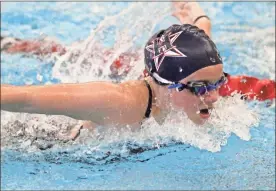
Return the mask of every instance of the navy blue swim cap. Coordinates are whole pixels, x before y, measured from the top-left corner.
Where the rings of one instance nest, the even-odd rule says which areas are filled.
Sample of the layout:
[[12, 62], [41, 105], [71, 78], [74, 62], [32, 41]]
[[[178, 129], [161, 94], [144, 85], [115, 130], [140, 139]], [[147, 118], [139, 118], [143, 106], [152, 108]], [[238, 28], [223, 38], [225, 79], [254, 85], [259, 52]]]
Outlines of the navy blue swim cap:
[[204, 31], [195, 26], [188, 24], [182, 25], [174, 25], [164, 30], [162, 30], [153, 35], [147, 43], [144, 50], [145, 58], [145, 62], [146, 68], [150, 75], [161, 85], [170, 84], [178, 82], [196, 71], [202, 68], [218, 64], [222, 64], [222, 60], [217, 49], [215, 44], [208, 36]]

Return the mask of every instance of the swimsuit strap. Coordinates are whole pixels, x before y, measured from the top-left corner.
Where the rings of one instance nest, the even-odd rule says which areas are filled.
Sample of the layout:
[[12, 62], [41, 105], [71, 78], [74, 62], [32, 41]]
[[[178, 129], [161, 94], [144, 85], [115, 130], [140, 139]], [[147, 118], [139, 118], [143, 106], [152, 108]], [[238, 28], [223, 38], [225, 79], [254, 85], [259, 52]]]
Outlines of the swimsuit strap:
[[149, 118], [152, 108], [152, 90], [149, 84], [146, 80], [144, 80], [148, 89], [149, 93], [148, 104], [145, 114], [145, 117], [148, 118]]

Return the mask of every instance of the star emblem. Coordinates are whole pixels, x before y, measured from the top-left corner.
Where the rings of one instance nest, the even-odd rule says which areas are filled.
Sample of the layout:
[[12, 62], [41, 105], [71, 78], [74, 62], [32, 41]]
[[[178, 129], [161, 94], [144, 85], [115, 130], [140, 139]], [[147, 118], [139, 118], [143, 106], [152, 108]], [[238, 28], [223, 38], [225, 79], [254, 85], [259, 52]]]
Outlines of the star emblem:
[[175, 47], [173, 44], [175, 41], [183, 31], [181, 31], [176, 33], [168, 35], [163, 35], [159, 38], [155, 39], [152, 43], [147, 46], [146, 47], [147, 50], [153, 54], [153, 57], [156, 69], [158, 71], [165, 57], [188, 57]]

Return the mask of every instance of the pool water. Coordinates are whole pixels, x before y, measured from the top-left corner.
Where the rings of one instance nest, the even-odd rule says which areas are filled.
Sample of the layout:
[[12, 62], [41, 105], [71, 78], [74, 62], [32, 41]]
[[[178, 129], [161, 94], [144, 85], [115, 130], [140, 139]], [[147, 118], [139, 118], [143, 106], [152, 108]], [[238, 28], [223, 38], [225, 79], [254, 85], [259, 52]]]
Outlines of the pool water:
[[[252, 102], [247, 103], [235, 97], [219, 101], [216, 115], [221, 119], [214, 117], [209, 125], [204, 129], [191, 124], [183, 116], [183, 121], [176, 123], [173, 119], [177, 114], [172, 114], [161, 128], [150, 119], [146, 121], [141, 130], [133, 132], [127, 128], [120, 130], [102, 127], [94, 135], [84, 130], [76, 141], [64, 143], [57, 138], [59, 131], [65, 131], [77, 121], [67, 117], [21, 114], [1, 111], [1, 190], [32, 190], [53, 189], [64, 190], [113, 189], [136, 190], [140, 189], [153, 190], [250, 190], [275, 190], [275, 103], [268, 107], [265, 103]], [[143, 45], [152, 33], [178, 21], [170, 15], [170, 2], [155, 3], [137, 2], [50, 2], [1, 2], [1, 35], [11, 36], [26, 39], [40, 38], [45, 35], [56, 39], [64, 45], [70, 47], [68, 54], [62, 56], [54, 55], [43, 59], [23, 54], [11, 55], [1, 52], [1, 82], [15, 85], [36, 84], [51, 84], [67, 82], [81, 82], [97, 80], [113, 81], [108, 75], [108, 69], [103, 66], [101, 75], [97, 72], [101, 66], [101, 50], [96, 49], [97, 44], [96, 40], [101, 42], [103, 48], [116, 47], [113, 57], [134, 47], [142, 57]], [[212, 37], [221, 52], [224, 62], [225, 71], [234, 75], [243, 74], [264, 78], [275, 79], [275, 2], [200, 2], [212, 21]], [[143, 60], [135, 61], [133, 72], [121, 80], [134, 79], [142, 72]]]

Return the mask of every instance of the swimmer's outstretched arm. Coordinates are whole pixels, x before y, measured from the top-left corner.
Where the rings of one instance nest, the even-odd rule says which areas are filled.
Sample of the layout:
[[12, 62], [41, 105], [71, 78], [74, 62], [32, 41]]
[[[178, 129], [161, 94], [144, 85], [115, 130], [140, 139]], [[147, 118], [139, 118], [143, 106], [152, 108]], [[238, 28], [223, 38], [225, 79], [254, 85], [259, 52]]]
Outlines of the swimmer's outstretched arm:
[[100, 125], [115, 124], [130, 124], [140, 122], [143, 118], [147, 106], [144, 100], [147, 100], [147, 90], [145, 86], [145, 92], [138, 92], [134, 86], [137, 86], [142, 81], [127, 82], [129, 83], [116, 84], [105, 82], [98, 82], [75, 84], [64, 84], [35, 86], [19, 86], [1, 85], [1, 109], [6, 111], [32, 113], [52, 115], [65, 115], [80, 120], [90, 120]]

